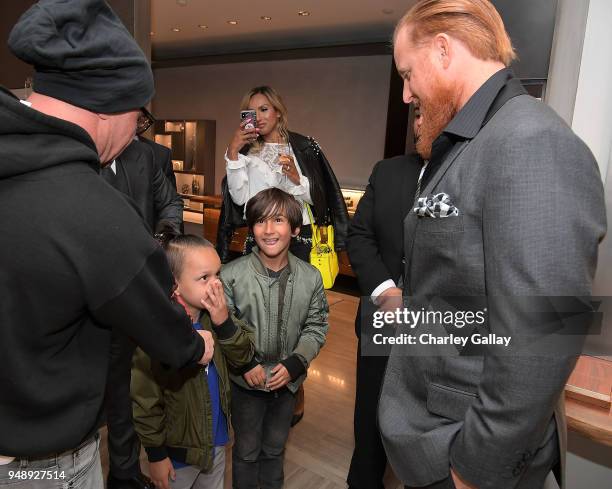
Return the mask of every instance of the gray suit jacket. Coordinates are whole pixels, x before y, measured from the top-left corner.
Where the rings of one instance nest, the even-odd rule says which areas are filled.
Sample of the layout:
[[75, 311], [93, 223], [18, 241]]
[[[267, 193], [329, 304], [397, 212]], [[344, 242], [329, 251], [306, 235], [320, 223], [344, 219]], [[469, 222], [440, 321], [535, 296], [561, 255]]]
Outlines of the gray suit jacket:
[[[459, 216], [433, 219], [409, 213], [405, 220], [405, 295], [417, 297], [474, 295], [488, 297], [488, 325], [492, 333], [500, 333], [530, 324], [520, 307], [513, 307], [492, 296], [589, 296], [596, 264], [598, 243], [605, 233], [605, 210], [603, 188], [596, 162], [588, 148], [551, 109], [525, 94], [508, 100], [473, 139], [451, 153], [423, 190], [422, 196], [445, 191], [459, 210]], [[379, 421], [385, 447], [395, 472], [407, 486], [424, 486], [448, 477], [451, 464], [466, 480], [482, 489], [539, 488], [545, 476], [564, 454], [565, 424], [559, 399], [575, 361], [569, 357], [453, 356], [402, 356], [401, 346], [396, 346], [389, 361], [379, 404]]]

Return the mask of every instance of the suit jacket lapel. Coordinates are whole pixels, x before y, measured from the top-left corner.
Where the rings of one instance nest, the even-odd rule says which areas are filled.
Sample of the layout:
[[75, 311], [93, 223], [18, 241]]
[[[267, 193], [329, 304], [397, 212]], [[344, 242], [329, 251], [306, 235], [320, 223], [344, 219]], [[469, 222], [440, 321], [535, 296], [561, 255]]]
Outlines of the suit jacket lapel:
[[[527, 94], [519, 79], [511, 78], [507, 82], [496, 97], [483, 122], [483, 127], [488, 123], [497, 112], [502, 107], [511, 99], [519, 95]], [[438, 171], [436, 171], [429, 183], [422, 189], [422, 196], [431, 194], [433, 190], [447, 171], [457, 158], [463, 151], [472, 139], [455, 144], [455, 145]]]
[[[410, 210], [411, 210], [414, 199], [414, 194], [410, 195], [413, 192], [403, 191], [401, 193], [401, 198], [400, 209], [401, 215], [405, 217]], [[410, 185], [409, 179], [413, 177], [410, 171], [410, 167], [407, 165], [405, 165], [403, 175], [402, 173], [401, 189], [411, 189], [413, 185]]]
[[[404, 195], [404, 199], [411, 204], [405, 215], [404, 222], [404, 250], [405, 264], [403, 276], [404, 281], [403, 285], [404, 295], [412, 295], [412, 290], [410, 280], [410, 265], [412, 261], [413, 250], [418, 221], [417, 217], [412, 211], [416, 199], [414, 195]], [[465, 141], [456, 144], [451, 151], [440, 168], [436, 171], [434, 175], [427, 185], [422, 189], [421, 196], [429, 195], [446, 172], [465, 148], [469, 141]]]
[[471, 141], [467, 140], [456, 144], [455, 144], [443, 163], [422, 190], [421, 196], [426, 196], [431, 194], [444, 175]]

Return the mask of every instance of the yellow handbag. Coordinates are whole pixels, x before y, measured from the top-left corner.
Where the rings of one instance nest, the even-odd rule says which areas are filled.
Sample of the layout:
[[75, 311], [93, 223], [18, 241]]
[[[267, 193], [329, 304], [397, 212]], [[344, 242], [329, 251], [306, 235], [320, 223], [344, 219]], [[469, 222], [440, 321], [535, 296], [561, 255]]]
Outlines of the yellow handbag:
[[324, 289], [332, 288], [339, 271], [338, 257], [334, 247], [334, 230], [332, 225], [320, 226], [316, 225], [309, 205], [305, 203], [306, 208], [311, 222], [312, 234], [312, 246], [310, 254], [310, 263], [319, 270], [322, 278]]

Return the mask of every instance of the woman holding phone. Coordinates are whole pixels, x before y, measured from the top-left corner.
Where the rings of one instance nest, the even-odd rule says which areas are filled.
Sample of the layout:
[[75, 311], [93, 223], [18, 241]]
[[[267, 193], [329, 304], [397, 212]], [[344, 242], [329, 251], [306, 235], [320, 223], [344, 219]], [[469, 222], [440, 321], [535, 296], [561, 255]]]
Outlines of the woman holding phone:
[[[231, 238], [235, 227], [244, 226], [244, 206], [249, 199], [260, 191], [272, 187], [276, 187], [292, 195], [300, 202], [309, 204], [316, 224], [324, 225], [331, 222], [334, 226], [335, 247], [339, 250], [345, 248], [348, 223], [348, 212], [336, 178], [328, 161], [317, 143], [314, 139], [289, 131], [287, 124], [287, 110], [280, 97], [270, 86], [260, 86], [252, 89], [244, 96], [241, 105], [242, 121], [235, 132], [225, 155], [227, 179], [223, 186], [223, 205], [220, 217], [217, 247], [223, 263], [228, 261]], [[312, 243], [311, 221], [307, 209], [303, 205], [303, 221], [299, 235], [292, 240], [290, 252], [308, 262]], [[247, 238], [245, 253], [249, 253], [253, 243], [252, 238]]]

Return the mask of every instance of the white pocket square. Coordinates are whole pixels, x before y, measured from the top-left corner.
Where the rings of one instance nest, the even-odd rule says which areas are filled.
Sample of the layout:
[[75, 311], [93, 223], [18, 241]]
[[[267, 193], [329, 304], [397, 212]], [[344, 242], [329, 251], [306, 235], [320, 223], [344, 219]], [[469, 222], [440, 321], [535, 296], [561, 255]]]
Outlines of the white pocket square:
[[442, 218], [449, 217], [454, 217], [459, 215], [459, 209], [454, 206], [448, 194], [444, 193], [439, 193], [437, 194], [419, 198], [416, 205], [412, 211], [420, 217]]

